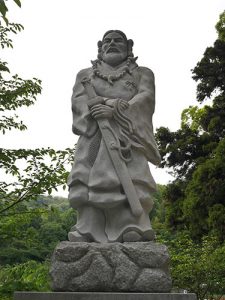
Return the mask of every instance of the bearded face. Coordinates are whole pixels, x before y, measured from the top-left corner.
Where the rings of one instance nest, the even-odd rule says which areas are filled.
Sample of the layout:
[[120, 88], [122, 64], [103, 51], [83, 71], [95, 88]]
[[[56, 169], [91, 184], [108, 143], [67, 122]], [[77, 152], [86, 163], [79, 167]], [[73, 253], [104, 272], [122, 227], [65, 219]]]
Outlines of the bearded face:
[[127, 59], [128, 53], [128, 46], [127, 42], [119, 33], [115, 32], [111, 32], [105, 36], [102, 42], [102, 57], [103, 61], [112, 66], [116, 66], [121, 64], [121, 63]]

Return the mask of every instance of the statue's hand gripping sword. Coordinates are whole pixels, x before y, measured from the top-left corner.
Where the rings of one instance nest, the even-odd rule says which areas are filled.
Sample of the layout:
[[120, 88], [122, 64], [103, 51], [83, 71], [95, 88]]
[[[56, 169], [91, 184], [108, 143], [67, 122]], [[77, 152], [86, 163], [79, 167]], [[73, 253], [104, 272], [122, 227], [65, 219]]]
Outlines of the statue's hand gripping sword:
[[[133, 183], [126, 165], [125, 161], [122, 160], [117, 148], [118, 141], [113, 130], [110, 125], [108, 119], [101, 118], [97, 120], [98, 125], [102, 135], [103, 140], [105, 143], [108, 152], [111, 159], [116, 172], [125, 193], [127, 197], [133, 216], [139, 217], [143, 213], [143, 209], [140, 202], [138, 197]], [[97, 97], [97, 95], [91, 83], [91, 81], [89, 78], [85, 78], [81, 81], [90, 100]], [[100, 102], [90, 101], [88, 106], [91, 107]]]

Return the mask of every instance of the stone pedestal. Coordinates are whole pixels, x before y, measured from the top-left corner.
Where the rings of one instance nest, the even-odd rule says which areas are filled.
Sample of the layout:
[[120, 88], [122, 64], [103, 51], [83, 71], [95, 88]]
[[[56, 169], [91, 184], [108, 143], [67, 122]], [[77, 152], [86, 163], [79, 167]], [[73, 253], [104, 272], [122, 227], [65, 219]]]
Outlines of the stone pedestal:
[[144, 293], [95, 293], [70, 292], [72, 293], [66, 292], [41, 293], [35, 292], [16, 292], [14, 295], [14, 300], [197, 300], [195, 294], [179, 294], [173, 293], [169, 294], [165, 293], [150, 294]]
[[61, 242], [56, 248], [53, 255], [50, 273], [52, 280], [52, 290], [58, 292], [62, 291], [71, 292], [128, 292], [157, 293], [155, 292], [166, 293], [171, 291], [171, 280], [168, 269], [169, 257], [166, 246], [150, 242], [108, 243], [104, 244], [94, 243]]

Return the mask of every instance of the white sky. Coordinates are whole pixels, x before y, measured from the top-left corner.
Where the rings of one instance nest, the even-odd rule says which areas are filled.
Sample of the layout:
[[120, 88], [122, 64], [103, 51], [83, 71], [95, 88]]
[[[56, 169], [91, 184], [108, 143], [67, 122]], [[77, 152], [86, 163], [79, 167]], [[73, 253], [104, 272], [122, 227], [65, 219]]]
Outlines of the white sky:
[[[155, 74], [156, 82], [156, 111], [154, 117], [154, 127], [166, 126], [173, 130], [178, 129], [180, 124], [180, 114], [185, 107], [196, 104], [196, 85], [192, 78], [191, 70], [201, 58], [207, 46], [211, 46], [217, 37], [215, 26], [220, 14], [225, 8], [225, 0], [115, 0], [111, 1], [103, 0], [67, 0], [63, 1], [55, 0], [22, 0], [22, 8], [20, 9], [9, 1], [9, 12], [8, 16], [11, 22], [19, 22], [25, 26], [25, 30], [14, 38], [14, 50], [3, 50], [2, 59], [8, 61], [12, 74], [17, 73], [24, 79], [36, 77], [42, 80], [43, 91], [34, 107], [19, 110], [19, 114], [28, 126], [27, 132], [11, 131], [1, 138], [1, 147], [12, 148], [18, 148], [53, 147], [59, 149], [73, 146], [78, 139], [71, 131], [72, 116], [70, 106], [70, 101], [72, 90], [76, 75], [79, 70], [90, 66], [90, 60], [97, 57], [97, 41], [101, 39], [105, 31], [112, 29], [119, 29], [125, 32], [128, 38], [134, 39], [134, 55], [139, 57], [138, 64], [152, 69]], [[165, 170], [152, 168], [153, 175], [157, 183], [167, 183], [170, 177]]]

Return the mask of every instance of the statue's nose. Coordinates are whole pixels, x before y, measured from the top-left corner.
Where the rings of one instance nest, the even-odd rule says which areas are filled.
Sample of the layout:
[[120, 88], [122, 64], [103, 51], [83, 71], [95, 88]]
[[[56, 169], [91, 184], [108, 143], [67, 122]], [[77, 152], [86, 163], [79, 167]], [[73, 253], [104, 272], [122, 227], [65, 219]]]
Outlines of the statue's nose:
[[115, 45], [115, 42], [113, 38], [110, 42], [110, 45]]

